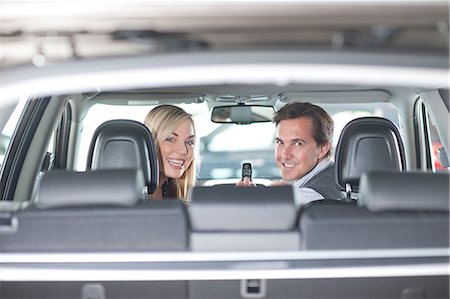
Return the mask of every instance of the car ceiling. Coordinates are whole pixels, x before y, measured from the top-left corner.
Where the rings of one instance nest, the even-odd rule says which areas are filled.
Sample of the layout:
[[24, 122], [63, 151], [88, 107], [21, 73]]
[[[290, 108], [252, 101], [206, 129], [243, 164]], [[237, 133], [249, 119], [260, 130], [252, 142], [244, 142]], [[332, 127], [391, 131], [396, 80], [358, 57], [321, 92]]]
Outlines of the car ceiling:
[[19, 2], [1, 1], [0, 35], [2, 42], [2, 53], [0, 57], [0, 68], [21, 64], [35, 64], [50, 63], [76, 59], [95, 57], [194, 51], [269, 50], [323, 49], [336, 51], [353, 50], [363, 50], [422, 51], [447, 53], [449, 41], [449, 16], [448, 1], [237, 1], [188, 2], [184, 1], [116, 1], [112, 2], [98, 1], [23, 1]]
[[[409, 88], [392, 88], [384, 89], [367, 86], [357, 86], [341, 85], [337, 86], [331, 85], [298, 85], [295, 84], [282, 87], [274, 85], [237, 85], [217, 86], [213, 85], [189, 87], [180, 87], [165, 89], [145, 89], [115, 92], [99, 92], [95, 94], [85, 94], [81, 96], [86, 107], [90, 106], [94, 103], [103, 103], [111, 105], [145, 105], [167, 103], [201, 103], [206, 101], [209, 107], [238, 104], [238, 100], [221, 101], [216, 97], [226, 95], [235, 95], [249, 98], [241, 103], [249, 103], [259, 105], [267, 105], [278, 106], [290, 101], [303, 100], [318, 103], [367, 103], [396, 101], [396, 97], [400, 94], [413, 94]], [[250, 95], [257, 95], [266, 96], [268, 100], [254, 100], [250, 99]]]

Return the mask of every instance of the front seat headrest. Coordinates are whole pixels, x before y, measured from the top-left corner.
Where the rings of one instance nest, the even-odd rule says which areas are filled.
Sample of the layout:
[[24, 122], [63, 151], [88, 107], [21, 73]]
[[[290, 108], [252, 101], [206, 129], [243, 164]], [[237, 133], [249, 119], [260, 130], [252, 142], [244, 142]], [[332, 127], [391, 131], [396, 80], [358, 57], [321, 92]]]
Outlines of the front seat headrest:
[[143, 124], [139, 122], [131, 120], [110, 120], [99, 126], [94, 133], [89, 150], [88, 156], [87, 169], [95, 170], [100, 169], [112, 169], [133, 168], [142, 169], [148, 194], [153, 193], [156, 189], [159, 178], [159, 173], [157, 156], [152, 135], [147, 127]]
[[382, 170], [392, 170], [403, 171], [405, 166], [405, 158], [404, 149], [400, 134], [396, 126], [390, 120], [379, 117], [365, 117], [352, 120], [344, 127], [342, 131], [336, 147], [335, 163], [336, 179], [336, 184], [341, 190], [346, 191], [346, 185], [349, 184], [352, 192], [358, 192], [359, 181], [361, 176], [364, 172]]

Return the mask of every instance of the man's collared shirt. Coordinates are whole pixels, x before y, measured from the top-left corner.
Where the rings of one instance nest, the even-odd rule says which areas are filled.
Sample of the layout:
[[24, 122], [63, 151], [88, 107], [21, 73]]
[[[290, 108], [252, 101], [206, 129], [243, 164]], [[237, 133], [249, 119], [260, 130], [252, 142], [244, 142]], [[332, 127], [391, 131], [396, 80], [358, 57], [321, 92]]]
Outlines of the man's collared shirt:
[[325, 199], [321, 194], [310, 188], [304, 187], [308, 181], [312, 179], [315, 175], [319, 173], [331, 165], [333, 163], [329, 158], [324, 160], [319, 163], [307, 174], [298, 180], [293, 184], [294, 188], [294, 192], [295, 200], [297, 206], [302, 206], [314, 200]]

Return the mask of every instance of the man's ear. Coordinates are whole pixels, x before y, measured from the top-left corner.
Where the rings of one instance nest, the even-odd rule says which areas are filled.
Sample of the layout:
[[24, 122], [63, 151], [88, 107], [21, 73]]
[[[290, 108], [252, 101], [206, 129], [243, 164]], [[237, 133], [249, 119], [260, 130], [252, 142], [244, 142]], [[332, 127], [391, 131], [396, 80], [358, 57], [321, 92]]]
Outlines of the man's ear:
[[319, 160], [322, 160], [327, 154], [329, 152], [331, 148], [331, 144], [330, 143], [326, 143], [324, 144], [319, 146], [320, 150], [319, 156]]

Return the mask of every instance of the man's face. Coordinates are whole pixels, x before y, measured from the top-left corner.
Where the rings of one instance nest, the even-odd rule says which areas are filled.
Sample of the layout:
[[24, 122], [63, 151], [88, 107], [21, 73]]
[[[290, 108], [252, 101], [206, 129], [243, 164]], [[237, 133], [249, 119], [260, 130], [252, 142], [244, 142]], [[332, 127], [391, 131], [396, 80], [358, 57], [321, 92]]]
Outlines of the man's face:
[[278, 167], [280, 168], [283, 179], [291, 181], [299, 179], [308, 173], [324, 158], [330, 147], [330, 144], [319, 146], [314, 139], [312, 133], [312, 121], [306, 117], [299, 117], [301, 118], [281, 120], [276, 129], [276, 135], [275, 158]]

